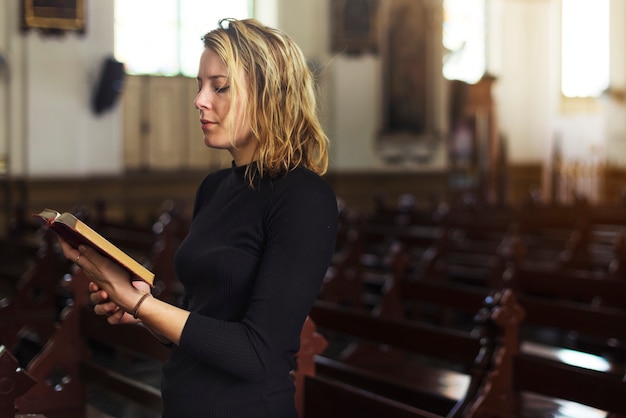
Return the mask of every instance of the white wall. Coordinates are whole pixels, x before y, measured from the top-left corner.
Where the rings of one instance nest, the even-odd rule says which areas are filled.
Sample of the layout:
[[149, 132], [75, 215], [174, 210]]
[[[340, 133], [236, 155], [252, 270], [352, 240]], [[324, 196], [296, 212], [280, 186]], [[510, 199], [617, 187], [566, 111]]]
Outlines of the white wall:
[[[626, 162], [626, 122], [624, 105], [603, 97], [587, 111], [564, 112], [560, 88], [560, 0], [491, 0], [490, 23], [491, 40], [489, 67], [498, 78], [495, 89], [500, 127], [508, 142], [510, 160], [517, 163], [534, 162], [548, 162], [557, 137], [564, 159], [581, 161], [593, 158], [624, 166]], [[611, 87], [623, 90], [626, 86], [626, 31], [623, 26], [626, 19], [626, 3], [621, 0], [611, 0]]]
[[501, 43], [501, 61], [496, 75], [499, 79], [496, 85], [495, 99], [498, 107], [498, 118], [501, 131], [507, 139], [510, 159], [516, 162], [532, 162], [544, 156], [546, 142], [550, 137], [550, 120], [554, 111], [553, 90], [551, 86], [550, 73], [554, 51], [552, 47], [550, 27], [550, 1], [504, 1], [500, 15], [492, 19], [502, 25], [497, 32]]
[[[6, 2], [0, 9], [0, 51], [6, 59], [6, 67], [0, 75], [0, 160], [3, 166], [11, 161], [13, 167], [21, 168], [25, 156], [23, 139], [24, 125], [24, 119], [23, 75], [21, 69], [24, 51], [22, 37], [16, 36], [18, 23], [18, 2]], [[12, 167], [2, 167], [1, 175]]]
[[[626, 2], [622, 0], [611, 0], [610, 5], [611, 9], [610, 38], [612, 41], [610, 45], [611, 57], [611, 76], [610, 81], [611, 87], [623, 93], [626, 92], [626, 24]], [[606, 118], [607, 118], [605, 155], [608, 162], [622, 167], [626, 166], [626, 104], [623, 100], [621, 103], [605, 100], [603, 103], [606, 109]]]
[[[60, 38], [43, 37], [36, 30], [24, 35], [18, 31], [19, 1], [3, 2], [0, 8], [0, 50], [9, 60], [9, 74], [0, 74], [0, 162], [5, 152], [9, 154], [11, 175], [58, 176], [122, 173], [121, 114], [116, 110], [99, 117], [92, 114], [89, 108], [90, 93], [97, 78], [102, 59], [113, 49], [113, 2], [109, 0], [89, 0], [87, 4], [87, 33], [83, 37], [71, 32]], [[601, 127], [605, 134], [599, 140], [608, 159], [626, 166], [626, 125], [623, 105], [608, 101], [595, 116], [586, 115], [570, 125], [568, 118], [561, 117], [558, 69], [559, 50], [558, 19], [560, 0], [490, 0], [490, 71], [496, 76], [495, 93], [500, 129], [508, 141], [509, 159], [514, 163], [547, 161], [555, 131], [561, 130], [565, 146], [580, 147], [582, 133]], [[333, 56], [330, 50], [330, 0], [257, 0], [257, 13], [266, 23], [280, 27], [298, 42], [309, 59], [318, 67], [322, 90], [320, 106], [324, 123], [331, 138], [331, 170], [365, 170], [374, 168], [380, 163], [372, 148], [380, 125], [381, 87], [382, 74], [379, 54], [355, 57]], [[623, 90], [626, 86], [626, 29], [626, 6], [624, 0], [612, 0], [612, 84]], [[579, 129], [585, 118], [591, 118], [585, 129]]]
[[11, 52], [11, 91], [8, 118], [13, 130], [9, 133], [10, 143], [10, 170], [12, 175], [23, 175], [32, 177], [101, 174], [119, 174], [122, 170], [122, 151], [120, 113], [118, 108], [99, 116], [94, 115], [90, 108], [91, 94], [98, 80], [103, 59], [113, 52], [113, 2], [106, 0], [93, 0], [86, 3], [87, 27], [85, 36], [71, 31], [61, 36], [44, 36], [38, 31], [32, 30], [24, 34], [19, 32], [17, 25], [19, 21], [17, 7], [7, 7], [11, 29], [9, 36]]
[[332, 69], [328, 74], [331, 79], [328, 98], [333, 104], [332, 127], [328, 133], [333, 144], [334, 151], [331, 157], [331, 168], [338, 170], [354, 170], [373, 169], [380, 165], [380, 160], [374, 152], [375, 141], [382, 123], [381, 108], [382, 95], [379, 88], [382, 75], [380, 60], [375, 56], [367, 55], [356, 57], [336, 57], [330, 65]]

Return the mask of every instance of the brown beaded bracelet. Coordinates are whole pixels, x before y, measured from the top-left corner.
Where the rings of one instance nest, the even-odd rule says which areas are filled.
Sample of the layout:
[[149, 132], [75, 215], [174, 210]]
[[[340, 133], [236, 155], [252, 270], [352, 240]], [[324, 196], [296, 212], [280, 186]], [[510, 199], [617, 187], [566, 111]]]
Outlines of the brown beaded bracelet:
[[139, 300], [132, 310], [131, 313], [134, 319], [138, 319], [138, 316], [137, 316], [139, 308], [141, 305], [145, 300], [145, 299], [151, 295], [150, 293], [145, 293]]

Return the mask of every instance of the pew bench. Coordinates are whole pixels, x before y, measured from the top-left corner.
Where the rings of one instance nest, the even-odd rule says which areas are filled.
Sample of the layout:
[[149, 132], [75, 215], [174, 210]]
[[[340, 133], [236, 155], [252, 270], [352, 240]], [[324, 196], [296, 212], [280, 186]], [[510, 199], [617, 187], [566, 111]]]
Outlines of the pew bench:
[[518, 215], [514, 209], [506, 207], [489, 207], [480, 207], [472, 209], [454, 208], [450, 210], [446, 217], [445, 228], [457, 235], [461, 234], [466, 239], [473, 242], [477, 242], [488, 249], [500, 243], [510, 232], [511, 227], [513, 226]]
[[[542, 411], [562, 409], [562, 401], [574, 402], [582, 411], [579, 416], [584, 417], [610, 413], [624, 415], [626, 411], [623, 400], [626, 387], [626, 365], [624, 353], [624, 343], [626, 339], [626, 310], [594, 303], [595, 297], [612, 298], [624, 298], [623, 288], [624, 284], [617, 281], [599, 279], [584, 275], [576, 275], [518, 268], [507, 271], [502, 285], [512, 286], [525, 313], [520, 329], [520, 350], [512, 359], [512, 380], [517, 398], [516, 402], [521, 416], [535, 416]], [[541, 406], [536, 403], [537, 396], [542, 398]]]
[[[546, 413], [552, 409], [555, 414], [550, 416], [569, 416], [587, 418], [594, 416], [626, 416], [626, 405], [623, 400], [626, 392], [626, 382], [621, 376], [570, 364], [523, 352], [514, 357], [514, 384], [519, 397], [516, 401], [519, 409], [518, 416], [538, 416]], [[555, 415], [560, 411], [568, 408], [560, 408], [561, 402], [554, 399], [569, 401], [585, 407], [578, 407], [579, 413], [575, 415]], [[538, 408], [534, 397], [541, 394], [545, 403]]]
[[305, 414], [302, 418], [343, 418], [348, 417], [371, 418], [389, 417], [404, 418], [440, 418], [439, 416], [383, 396], [377, 395], [367, 390], [340, 381], [319, 376], [307, 376], [305, 380]]
[[506, 285], [513, 288], [520, 293], [594, 305], [612, 307], [626, 310], [626, 282], [605, 273], [597, 273], [584, 270], [570, 269], [558, 269], [550, 270], [526, 268], [519, 266], [514, 266], [505, 272], [502, 278]]
[[[506, 416], [508, 412], [505, 405], [493, 405], [490, 400], [496, 398], [507, 398], [510, 394], [498, 392], [502, 386], [493, 381], [498, 375], [499, 360], [512, 343], [508, 338], [515, 337], [508, 333], [515, 322], [516, 311], [513, 298], [501, 295], [487, 301], [480, 315], [480, 321], [476, 329], [470, 332], [407, 320], [382, 316], [376, 317], [367, 312], [322, 301], [316, 301], [310, 315], [330, 344], [348, 342], [348, 350], [336, 355], [317, 356], [315, 379], [325, 378], [350, 387], [342, 386], [344, 395], [353, 398], [361, 391], [373, 393], [376, 399], [383, 399], [386, 403], [413, 409], [419, 415], [398, 415], [403, 416], [458, 416], [469, 417], [484, 407], [483, 402]], [[328, 389], [328, 381], [313, 384]], [[309, 394], [305, 384], [305, 400]]]
[[64, 285], [72, 296], [72, 302], [66, 307], [55, 332], [44, 348], [28, 365], [28, 370], [38, 381], [37, 385], [15, 401], [20, 413], [43, 413], [48, 418], [93, 418], [101, 416], [120, 416], [124, 414], [156, 418], [160, 416], [161, 400], [158, 384], [160, 365], [168, 356], [170, 350], [157, 341], [146, 328], [133, 325], [112, 326], [106, 322], [106, 318], [95, 315], [89, 305], [87, 288], [89, 280], [81, 269], [77, 269], [64, 281]]
[[[159, 418], [162, 408], [162, 401], [159, 387], [162, 363], [169, 357], [169, 348], [157, 341], [146, 328], [135, 325], [109, 325], [105, 317], [95, 315], [88, 303], [87, 284], [89, 279], [78, 269], [65, 284], [74, 292], [74, 303], [66, 307], [55, 332], [44, 348], [28, 366], [28, 371], [38, 383], [15, 401], [19, 413], [42, 413], [48, 418], [103, 418], [109, 416], [138, 416]], [[303, 384], [305, 376], [314, 374], [314, 357], [326, 347], [326, 341], [316, 331], [315, 324], [307, 319], [301, 334], [301, 348], [296, 357], [296, 370], [292, 371], [296, 386], [296, 407], [302, 412], [304, 400]]]
[[[524, 311], [523, 318], [519, 323], [519, 346], [508, 351], [514, 355], [504, 361], [512, 364], [503, 368], [511, 371], [509, 385], [513, 388], [516, 416], [535, 416], [539, 415], [583, 417], [602, 416], [603, 411], [622, 413], [624, 406], [619, 404], [622, 395], [618, 395], [626, 383], [623, 379], [626, 372], [623, 361], [612, 364], [607, 360], [617, 359], [615, 353], [619, 348], [617, 341], [623, 340], [626, 327], [624, 311], [549, 297], [550, 293], [527, 294], [517, 287], [517, 301]], [[440, 282], [428, 280], [404, 280], [399, 287], [401, 297], [415, 304], [431, 304], [442, 303], [446, 300], [460, 312], [473, 313], [488, 294], [488, 289], [449, 282]], [[577, 344], [558, 344], [563, 342], [545, 338], [547, 334], [537, 329], [560, 330], [566, 335], [574, 331], [579, 337]], [[580, 282], [568, 287], [565, 282], [559, 283], [571, 296], [576, 289], [583, 294], [591, 294], [597, 279], [579, 278]], [[557, 290], [557, 284], [546, 275], [530, 275], [543, 292]], [[594, 345], [581, 343], [581, 335], [590, 335], [597, 338]], [[615, 291], [624, 283], [608, 282], [606, 292]], [[570, 410], [580, 410], [579, 414], [568, 415], [562, 411], [568, 408], [562, 404], [568, 402]], [[318, 366], [319, 373], [323, 373], [323, 367]]]
[[7, 279], [18, 277], [30, 266], [37, 257], [40, 247], [39, 243], [28, 241], [23, 241], [19, 240], [15, 241], [3, 237], [0, 241], [0, 278]]
[[626, 282], [609, 276], [593, 274], [588, 272], [561, 270], [550, 271], [513, 267], [504, 272], [501, 285], [513, 288], [518, 295], [519, 302], [527, 311], [522, 332], [528, 338], [551, 338], [552, 344], [559, 344], [564, 348], [569, 348], [603, 356], [618, 368], [626, 368]]
[[59, 296], [57, 292], [58, 284], [69, 270], [70, 263], [60, 257], [55, 246], [56, 241], [51, 233], [46, 233], [37, 254], [33, 259], [31, 265], [22, 272], [9, 293], [0, 296], [0, 343], [6, 346], [10, 351], [16, 351], [24, 341], [25, 337], [39, 344], [43, 345], [53, 333], [60, 309], [58, 309], [58, 300]]

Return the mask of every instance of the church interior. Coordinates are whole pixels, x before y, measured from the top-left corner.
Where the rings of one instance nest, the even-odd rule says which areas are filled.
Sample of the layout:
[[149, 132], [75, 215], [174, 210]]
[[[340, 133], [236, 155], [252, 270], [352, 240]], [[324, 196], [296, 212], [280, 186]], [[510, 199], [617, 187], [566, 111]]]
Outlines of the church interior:
[[[331, 264], [302, 333], [293, 373], [299, 418], [482, 417], [626, 418], [626, 169], [626, 1], [605, 0], [246, 0], [248, 15], [287, 32], [302, 49], [317, 83], [319, 113], [330, 142], [329, 168], [323, 176], [336, 194], [339, 211], [339, 232]], [[70, 2], [19, 0], [0, 4], [0, 418], [155, 418], [161, 416], [160, 369], [169, 352], [143, 327], [112, 326], [92, 312], [85, 291], [89, 279], [61, 254], [54, 234], [31, 216], [47, 208], [73, 213], [157, 275], [153, 295], [176, 305], [183, 292], [173, 268], [173, 257], [188, 228], [196, 190], [205, 175], [232, 164], [229, 153], [205, 147], [193, 102], [198, 89], [195, 75], [138, 72], [114, 52], [120, 45], [116, 5], [129, 0], [75, 0]], [[600, 77], [595, 90], [566, 94], [566, 69], [574, 67], [583, 78]], [[156, 26], [147, 31], [146, 57], [166, 49]], [[574, 23], [566, 20], [569, 5], [590, 6]], [[194, 51], [202, 47], [201, 34], [190, 34], [183, 43]], [[208, 32], [218, 21], [201, 21]], [[570, 84], [576, 89], [585, 81], [581, 77]]]

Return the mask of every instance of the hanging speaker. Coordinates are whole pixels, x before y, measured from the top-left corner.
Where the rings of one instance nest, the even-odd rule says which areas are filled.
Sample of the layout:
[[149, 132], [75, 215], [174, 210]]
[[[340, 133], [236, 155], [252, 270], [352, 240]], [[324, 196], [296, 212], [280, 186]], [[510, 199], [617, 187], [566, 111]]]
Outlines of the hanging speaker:
[[92, 98], [92, 109], [95, 114], [100, 114], [113, 107], [116, 103], [123, 89], [125, 74], [124, 64], [111, 57], [107, 57], [103, 62], [98, 83], [96, 84]]

